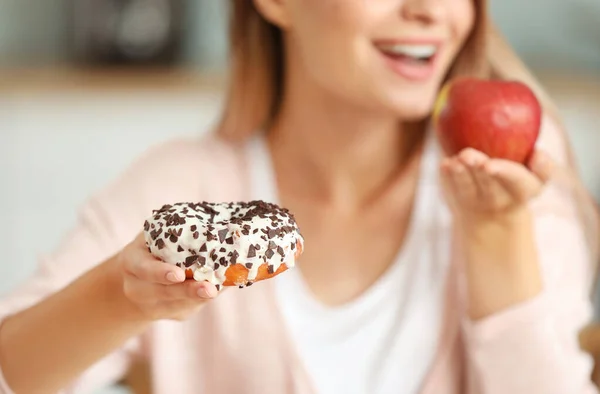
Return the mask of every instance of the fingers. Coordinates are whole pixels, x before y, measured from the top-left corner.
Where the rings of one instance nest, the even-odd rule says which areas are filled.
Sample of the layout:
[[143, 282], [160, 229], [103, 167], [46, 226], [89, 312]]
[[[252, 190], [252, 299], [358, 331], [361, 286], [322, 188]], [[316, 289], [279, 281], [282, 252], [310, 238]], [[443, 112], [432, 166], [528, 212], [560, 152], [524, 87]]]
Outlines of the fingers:
[[481, 152], [471, 149], [465, 149], [458, 155], [458, 159], [470, 170], [477, 185], [477, 189], [480, 197], [486, 199], [493, 204], [501, 204], [503, 199], [511, 197], [521, 202], [526, 201], [535, 196], [540, 192], [544, 184], [552, 175], [554, 171], [554, 165], [550, 157], [542, 152], [536, 151], [528, 164], [530, 169], [513, 161], [498, 159], [491, 159]]
[[208, 282], [198, 282], [190, 280], [176, 285], [155, 285], [154, 289], [163, 300], [182, 300], [187, 299], [192, 300], [211, 299], [217, 296], [218, 292], [215, 286]]
[[513, 161], [498, 159], [494, 159], [487, 164], [487, 168], [490, 174], [517, 200], [521, 202], [525, 202], [539, 193], [543, 186], [542, 180], [522, 165]]
[[185, 280], [185, 272], [180, 268], [174, 265], [162, 263], [162, 262], [150, 256], [145, 256], [143, 255], [138, 258], [129, 259], [125, 267], [127, 272], [139, 279], [150, 283], [161, 284], [165, 285], [181, 283]]
[[499, 159], [491, 159], [483, 153], [469, 148], [462, 151], [455, 157], [445, 159], [442, 165], [442, 170], [455, 198], [467, 204], [476, 204], [487, 209], [496, 209], [509, 206], [513, 202], [525, 202], [539, 193], [543, 185], [544, 179], [548, 178], [552, 172], [551, 162], [541, 155], [532, 158], [531, 165], [536, 168], [537, 174], [520, 164], [512, 161]]
[[464, 214], [472, 212], [485, 213], [499, 213], [523, 205], [533, 198], [540, 194], [546, 182], [552, 177], [556, 176], [556, 169], [552, 159], [542, 152], [535, 152], [526, 166], [513, 161], [493, 158], [473, 149], [465, 149], [456, 156], [444, 159], [441, 166], [442, 174], [442, 183], [451, 206]]
[[128, 247], [127, 253], [127, 257], [124, 264], [126, 272], [141, 280], [151, 283], [167, 285], [180, 283], [185, 281], [185, 274], [184, 270], [174, 265], [166, 264], [155, 258], [150, 254], [145, 245], [145, 241], [138, 236]]
[[460, 199], [472, 199], [477, 198], [478, 192], [476, 184], [472, 173], [460, 160], [452, 159], [446, 159], [443, 164], [443, 169], [449, 178], [449, 183], [453, 194]]
[[477, 186], [478, 196], [479, 202], [488, 210], [493, 210], [500, 209], [510, 204], [513, 199], [511, 195], [491, 172], [489, 168], [489, 164], [492, 160], [488, 156], [481, 152], [471, 149], [465, 149], [459, 154], [458, 159], [471, 171], [474, 180]]
[[458, 159], [468, 168], [472, 175], [478, 192], [478, 197], [490, 200], [495, 198], [498, 194], [502, 192], [500, 185], [487, 173], [485, 166], [486, 163], [489, 159], [487, 155], [473, 149], [466, 149], [459, 153]]

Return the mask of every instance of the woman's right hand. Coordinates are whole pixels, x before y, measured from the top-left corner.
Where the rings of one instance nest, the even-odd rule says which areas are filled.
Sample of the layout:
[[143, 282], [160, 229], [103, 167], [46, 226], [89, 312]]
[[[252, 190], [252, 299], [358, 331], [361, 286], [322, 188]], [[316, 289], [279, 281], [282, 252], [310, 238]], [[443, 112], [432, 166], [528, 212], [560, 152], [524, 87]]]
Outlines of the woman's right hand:
[[[149, 252], [142, 234], [111, 258], [93, 268], [64, 288], [46, 297], [31, 307], [11, 315], [4, 320], [0, 332], [0, 362], [5, 380], [15, 393], [55, 393], [67, 386], [98, 360], [120, 347], [128, 340], [145, 332], [153, 321], [161, 319], [184, 320], [197, 311], [200, 307], [218, 294], [215, 286], [209, 283], [185, 279], [184, 270], [174, 265], [164, 263], [157, 259]], [[31, 378], [32, 361], [35, 365], [36, 379]]]
[[218, 291], [213, 284], [206, 282], [197, 282], [193, 280], [186, 280], [184, 270], [174, 265], [164, 263], [152, 255], [149, 251], [142, 233], [122, 250], [116, 258], [123, 284], [123, 291], [127, 299], [142, 312], [145, 318], [152, 320], [166, 319], [183, 321], [195, 312], [205, 303], [218, 295]]

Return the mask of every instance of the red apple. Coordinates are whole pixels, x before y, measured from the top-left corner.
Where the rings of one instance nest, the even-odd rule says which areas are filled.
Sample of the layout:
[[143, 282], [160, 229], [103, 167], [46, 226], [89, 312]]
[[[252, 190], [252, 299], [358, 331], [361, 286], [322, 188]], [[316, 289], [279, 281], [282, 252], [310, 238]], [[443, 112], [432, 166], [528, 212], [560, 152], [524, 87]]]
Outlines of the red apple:
[[525, 163], [532, 152], [540, 131], [542, 108], [537, 98], [530, 88], [521, 82], [509, 81], [486, 80], [473, 78], [461, 78], [448, 82], [442, 89], [434, 106], [433, 120], [440, 144], [447, 155], [453, 155], [465, 148], [470, 147], [480, 151], [493, 158], [500, 158]]

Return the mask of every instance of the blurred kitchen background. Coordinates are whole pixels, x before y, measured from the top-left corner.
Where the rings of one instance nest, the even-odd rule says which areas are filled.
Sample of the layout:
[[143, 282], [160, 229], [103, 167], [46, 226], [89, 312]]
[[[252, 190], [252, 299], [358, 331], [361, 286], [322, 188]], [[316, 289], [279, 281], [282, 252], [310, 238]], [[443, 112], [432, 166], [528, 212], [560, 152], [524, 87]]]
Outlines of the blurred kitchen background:
[[[126, 167], [134, 158], [151, 145], [177, 136], [198, 134], [209, 130], [221, 105], [227, 49], [226, 30], [228, 0], [0, 0], [0, 180], [4, 222], [0, 229], [0, 249], [3, 253], [0, 268], [0, 295], [5, 294], [32, 273], [38, 255], [53, 249], [75, 220], [76, 209], [88, 195], [104, 185]], [[516, 49], [545, 85], [559, 105], [576, 151], [584, 181], [596, 197], [600, 200], [600, 0], [490, 0], [493, 18]]]

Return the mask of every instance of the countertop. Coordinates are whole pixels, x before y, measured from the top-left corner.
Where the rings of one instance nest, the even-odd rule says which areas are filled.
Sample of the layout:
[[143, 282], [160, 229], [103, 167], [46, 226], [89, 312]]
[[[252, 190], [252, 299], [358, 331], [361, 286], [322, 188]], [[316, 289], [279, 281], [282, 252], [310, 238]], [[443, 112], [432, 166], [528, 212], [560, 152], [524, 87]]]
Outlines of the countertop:
[[147, 90], [166, 89], [170, 91], [221, 91], [225, 88], [226, 76], [224, 72], [213, 72], [179, 68], [175, 69], [167, 68], [79, 68], [58, 67], [54, 68], [32, 69], [0, 69], [0, 93], [44, 92], [65, 90], [72, 91], [77, 90], [100, 91]]
[[[50, 68], [15, 69], [0, 69], [0, 92], [4, 93], [17, 92], [38, 92], [62, 90], [116, 91], [120, 90], [146, 90], [167, 89], [171, 91], [221, 91], [225, 88], [227, 79], [225, 71], [204, 71], [191, 68], [89, 68], [56, 67]], [[535, 70], [535, 74], [551, 94], [574, 94], [581, 95], [594, 100], [600, 100], [600, 72], [572, 70]]]

